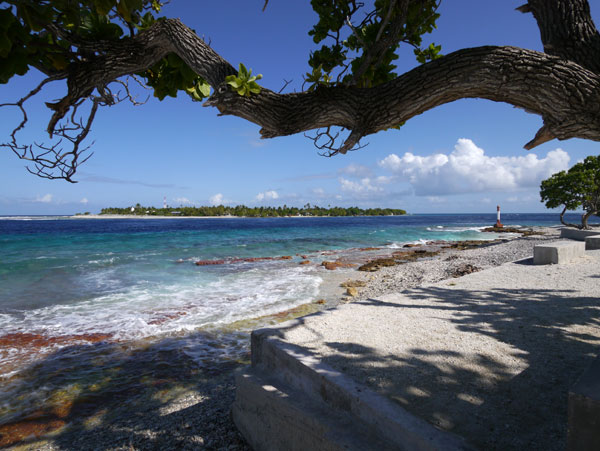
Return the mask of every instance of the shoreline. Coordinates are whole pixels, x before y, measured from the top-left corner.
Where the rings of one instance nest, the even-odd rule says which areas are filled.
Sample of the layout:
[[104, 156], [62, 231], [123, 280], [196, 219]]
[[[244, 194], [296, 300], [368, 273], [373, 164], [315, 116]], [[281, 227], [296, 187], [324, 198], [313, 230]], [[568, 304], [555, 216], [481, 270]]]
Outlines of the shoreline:
[[[478, 449], [534, 449], [559, 450], [567, 446], [567, 393], [598, 355], [600, 340], [600, 307], [598, 274], [600, 250], [589, 250], [565, 264], [534, 265], [529, 250], [537, 243], [559, 238], [553, 234], [543, 238], [531, 236], [486, 247], [447, 254], [427, 272], [427, 266], [416, 263], [411, 270], [383, 272], [361, 300], [304, 320], [273, 332], [288, 347], [299, 346], [321, 363], [368, 387], [415, 415], [440, 429], [457, 434]], [[464, 277], [447, 278], [458, 264], [484, 270], [467, 272]]]
[[[17, 422], [30, 428], [20, 441], [13, 444], [21, 449], [57, 450], [66, 448], [95, 447], [111, 448], [128, 446], [132, 449], [144, 449], [154, 446], [170, 449], [178, 447], [194, 447], [225, 448], [237, 450], [249, 449], [230, 419], [229, 409], [236, 393], [232, 371], [248, 363], [247, 359], [217, 362], [212, 367], [203, 369], [194, 368], [187, 357], [174, 348], [171, 357], [151, 357], [147, 357], [140, 361], [140, 356], [153, 350], [153, 344], [149, 349], [126, 353], [116, 362], [121, 367], [133, 366], [149, 379], [140, 387], [137, 381], [123, 393], [124, 397], [117, 405], [109, 399], [102, 399], [102, 388], [97, 395], [84, 393], [77, 395], [76, 400], [68, 409], [55, 407], [49, 412], [35, 413]], [[469, 262], [473, 267], [484, 269], [522, 258], [524, 254], [529, 254], [535, 242], [557, 239], [558, 229], [549, 227], [535, 229], [545, 231], [548, 235], [526, 237], [508, 236], [497, 242], [466, 250], [446, 248], [436, 255], [390, 267], [384, 267], [373, 273], [353, 270], [332, 271], [322, 270], [323, 278], [329, 279], [332, 291], [342, 292], [338, 285], [353, 279], [363, 281], [366, 286], [354, 288], [358, 294], [342, 296], [336, 304], [341, 304], [393, 292], [452, 277], [453, 268]], [[374, 251], [356, 253], [363, 261], [385, 252], [390, 255], [403, 249], [379, 249]], [[288, 319], [297, 313], [302, 316], [303, 309], [298, 307], [269, 317], [276, 322]], [[333, 307], [328, 303], [314, 302], [312, 307], [318, 310]], [[243, 324], [241, 329], [257, 327], [251, 318]], [[0, 434], [7, 428], [0, 425]]]

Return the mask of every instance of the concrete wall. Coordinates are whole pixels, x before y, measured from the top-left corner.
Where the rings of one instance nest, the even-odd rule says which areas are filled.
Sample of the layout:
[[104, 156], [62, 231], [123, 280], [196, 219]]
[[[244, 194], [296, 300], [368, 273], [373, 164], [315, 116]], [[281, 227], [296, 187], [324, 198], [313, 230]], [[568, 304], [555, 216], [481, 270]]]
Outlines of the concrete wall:
[[600, 228], [596, 228], [589, 230], [582, 230], [566, 227], [561, 228], [561, 233], [560, 238], [566, 238], [571, 239], [579, 241], [585, 241], [586, 236], [600, 235]]

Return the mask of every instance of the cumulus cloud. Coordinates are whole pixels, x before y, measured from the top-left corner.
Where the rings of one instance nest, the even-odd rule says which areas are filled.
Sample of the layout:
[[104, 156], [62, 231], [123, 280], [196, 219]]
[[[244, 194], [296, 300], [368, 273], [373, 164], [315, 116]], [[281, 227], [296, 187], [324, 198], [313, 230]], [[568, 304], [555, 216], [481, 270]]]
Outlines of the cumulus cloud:
[[538, 186], [541, 181], [556, 172], [567, 169], [570, 157], [562, 148], [551, 151], [543, 158], [539, 158], [534, 152], [514, 157], [487, 157], [484, 150], [478, 147], [469, 139], [459, 139], [452, 152], [448, 155], [440, 153], [422, 157], [408, 152], [401, 157], [395, 154], [391, 154], [379, 162], [379, 166], [407, 179], [415, 189], [415, 194], [424, 196], [492, 191], [512, 191], [523, 188]]
[[313, 195], [317, 196], [318, 197], [324, 197], [325, 195], [326, 194], [324, 189], [319, 187], [315, 188], [313, 188], [312, 191]]
[[88, 199], [84, 197], [85, 198], [82, 198], [79, 202], [85, 205], [90, 201]]
[[177, 203], [181, 205], [190, 205], [194, 203], [186, 197], [179, 197], [173, 199], [175, 203]]
[[343, 178], [339, 179], [342, 191], [351, 193], [356, 194], [379, 193], [383, 191], [383, 188], [380, 187], [373, 184], [373, 182], [370, 178], [366, 177], [358, 181], [354, 181]]
[[44, 203], [48, 203], [52, 202], [53, 196], [53, 195], [48, 193], [47, 195], [41, 196], [38, 195], [35, 200], [35, 202]]
[[224, 197], [222, 193], [217, 193], [209, 198], [209, 202], [212, 206], [221, 205], [222, 205], [224, 201]]
[[274, 190], [271, 190], [263, 192], [257, 194], [256, 199], [256, 200], [260, 201], [267, 200], [274, 200], [279, 198], [279, 194], [275, 191]]

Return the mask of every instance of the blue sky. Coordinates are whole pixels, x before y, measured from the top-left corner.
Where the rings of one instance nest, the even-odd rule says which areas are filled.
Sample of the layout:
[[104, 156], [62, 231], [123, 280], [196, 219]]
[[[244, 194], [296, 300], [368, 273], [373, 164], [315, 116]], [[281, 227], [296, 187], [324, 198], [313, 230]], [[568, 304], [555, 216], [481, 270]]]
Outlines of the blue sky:
[[[497, 203], [506, 212], [546, 212], [539, 200], [539, 181], [557, 170], [566, 169], [588, 155], [600, 153], [600, 143], [582, 140], [552, 141], [530, 151], [522, 149], [543, 123], [540, 118], [507, 105], [483, 100], [464, 100], [444, 105], [411, 120], [400, 130], [384, 132], [365, 138], [369, 145], [362, 150], [330, 158], [320, 157], [311, 142], [301, 135], [260, 141], [257, 126], [236, 117], [218, 117], [215, 108], [203, 108], [182, 94], [177, 99], [151, 100], [138, 108], [125, 103], [100, 110], [92, 130], [94, 156], [78, 170], [77, 184], [40, 179], [26, 172], [23, 163], [6, 150], [0, 150], [0, 214], [69, 214], [86, 211], [97, 212], [105, 206], [161, 205], [165, 196], [169, 205], [245, 204], [250, 205], [349, 205], [403, 208], [412, 213], [494, 212]], [[270, 0], [266, 11], [262, 13], [263, 0], [220, 2], [198, 2], [175, 0], [162, 11], [169, 17], [178, 17], [212, 43], [212, 47], [235, 66], [240, 62], [264, 76], [261, 85], [278, 91], [286, 80], [293, 80], [287, 90], [300, 89], [310, 50], [316, 48], [307, 32], [317, 19], [308, 1]], [[442, 45], [442, 53], [480, 45], [511, 45], [541, 50], [539, 33], [532, 16], [514, 11], [523, 1], [444, 0], [437, 30], [425, 39]], [[30, 126], [20, 135], [23, 141], [48, 141], [43, 132], [50, 115], [43, 102], [64, 96], [65, 87], [57, 83], [29, 104]], [[1, 102], [16, 101], [42, 78], [32, 71], [0, 87]], [[19, 120], [18, 110], [0, 107], [0, 134], [5, 137]], [[401, 72], [416, 65], [411, 49], [406, 49], [398, 63]], [[600, 5], [590, 1], [595, 22], [600, 22]]]

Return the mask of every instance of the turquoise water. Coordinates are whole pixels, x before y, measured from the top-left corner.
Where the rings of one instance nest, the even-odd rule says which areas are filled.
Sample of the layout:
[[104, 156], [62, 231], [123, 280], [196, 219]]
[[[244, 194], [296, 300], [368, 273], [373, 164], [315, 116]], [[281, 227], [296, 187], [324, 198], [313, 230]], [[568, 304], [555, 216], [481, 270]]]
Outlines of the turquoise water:
[[[495, 215], [417, 215], [396, 217], [335, 218], [203, 219], [42, 219], [0, 220], [0, 329], [5, 333], [23, 332], [56, 335], [90, 333], [109, 333], [118, 338], [137, 338], [179, 332], [269, 313], [313, 300], [318, 294], [323, 275], [313, 267], [299, 267], [300, 255], [318, 256], [319, 252], [371, 246], [399, 247], [405, 243], [432, 240], [490, 239], [480, 228], [495, 223]], [[549, 225], [558, 222], [555, 215], [504, 215], [503, 222], [524, 225]], [[241, 262], [219, 265], [195, 266], [197, 260], [235, 259], [292, 256], [288, 261]], [[184, 315], [156, 324], [161, 317], [179, 314], [184, 310]]]
[[[248, 354], [248, 333], [219, 332], [223, 326], [236, 321], [280, 312], [322, 298], [328, 272], [317, 264], [333, 252], [338, 256], [351, 249], [366, 247], [399, 248], [405, 243], [441, 240], [492, 239], [495, 235], [480, 232], [482, 228], [493, 224], [496, 215], [420, 215], [396, 217], [320, 218], [126, 219], [0, 218], [0, 423], [51, 399], [59, 388], [64, 391], [65, 381], [48, 374], [70, 373], [69, 384], [93, 384], [105, 377], [118, 353], [152, 346], [156, 353], [167, 351], [183, 356], [199, 367], [206, 367], [218, 360], [236, 359]], [[556, 225], [558, 215], [503, 215], [505, 225]], [[239, 261], [243, 259], [290, 256], [287, 260]], [[219, 261], [223, 264], [196, 266], [195, 261]], [[316, 264], [299, 265], [304, 255]]]

